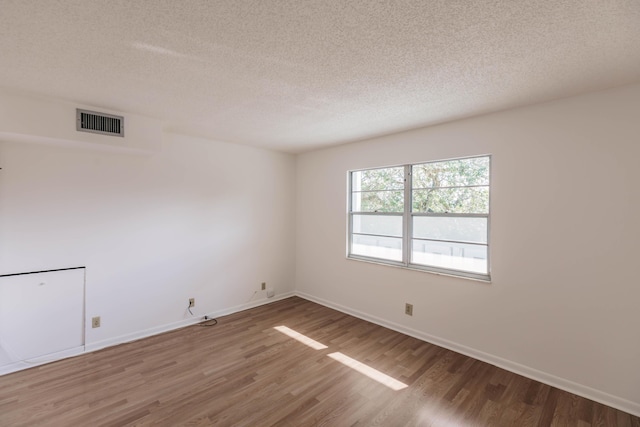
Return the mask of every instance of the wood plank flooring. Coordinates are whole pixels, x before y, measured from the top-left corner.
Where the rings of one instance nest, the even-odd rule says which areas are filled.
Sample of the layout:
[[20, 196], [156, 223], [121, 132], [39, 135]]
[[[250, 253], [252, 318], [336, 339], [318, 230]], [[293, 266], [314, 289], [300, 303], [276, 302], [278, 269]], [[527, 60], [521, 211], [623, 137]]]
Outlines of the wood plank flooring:
[[[0, 377], [0, 426], [107, 426], [142, 425], [300, 426], [640, 426], [639, 418], [458, 354], [299, 298], [295, 297], [221, 318], [218, 325], [211, 327], [194, 326]], [[358, 362], [377, 371], [405, 384], [406, 388], [397, 391], [352, 368]], [[276, 326], [284, 326], [327, 347], [317, 350], [277, 330]], [[336, 352], [355, 360], [348, 366], [334, 359]]]

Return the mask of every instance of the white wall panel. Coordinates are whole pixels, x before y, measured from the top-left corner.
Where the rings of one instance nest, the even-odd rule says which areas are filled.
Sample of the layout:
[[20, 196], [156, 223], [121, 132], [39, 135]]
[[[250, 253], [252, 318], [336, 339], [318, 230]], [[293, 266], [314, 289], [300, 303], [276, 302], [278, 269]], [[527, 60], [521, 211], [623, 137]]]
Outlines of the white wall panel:
[[28, 361], [44, 356], [82, 347], [84, 343], [84, 268], [69, 270], [5, 276], [0, 278], [0, 367], [17, 362]]

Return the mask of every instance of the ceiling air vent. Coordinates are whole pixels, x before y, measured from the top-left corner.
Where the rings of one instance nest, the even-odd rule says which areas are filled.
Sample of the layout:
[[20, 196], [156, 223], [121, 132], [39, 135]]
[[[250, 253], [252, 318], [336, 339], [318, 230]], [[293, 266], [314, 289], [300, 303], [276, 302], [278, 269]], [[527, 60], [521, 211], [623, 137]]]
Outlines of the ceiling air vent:
[[99, 134], [124, 137], [124, 117], [80, 109], [76, 109], [76, 127], [77, 131], [89, 132]]

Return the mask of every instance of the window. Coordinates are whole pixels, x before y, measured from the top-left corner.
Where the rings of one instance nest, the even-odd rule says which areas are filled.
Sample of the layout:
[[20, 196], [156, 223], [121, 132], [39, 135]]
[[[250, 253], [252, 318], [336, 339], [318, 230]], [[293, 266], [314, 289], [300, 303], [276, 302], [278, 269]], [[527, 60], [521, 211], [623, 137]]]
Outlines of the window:
[[490, 156], [483, 156], [392, 167], [353, 171], [349, 173], [349, 233], [348, 254], [350, 258], [374, 261], [405, 267], [489, 280], [489, 206], [490, 184]]

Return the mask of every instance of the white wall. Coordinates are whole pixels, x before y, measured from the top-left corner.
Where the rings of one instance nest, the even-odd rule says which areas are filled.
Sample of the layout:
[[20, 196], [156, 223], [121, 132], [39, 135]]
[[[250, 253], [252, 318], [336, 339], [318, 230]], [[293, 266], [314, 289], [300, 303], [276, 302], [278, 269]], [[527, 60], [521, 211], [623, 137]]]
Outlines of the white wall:
[[[5, 133], [0, 141], [0, 274], [80, 266], [86, 266], [86, 345], [93, 348], [178, 326], [189, 320], [186, 308], [189, 296], [197, 299], [194, 314], [223, 313], [256, 301], [267, 301], [265, 292], [254, 293], [264, 280], [279, 296], [293, 292], [294, 278], [295, 157], [291, 155], [166, 133], [155, 149], [145, 154], [94, 149], [94, 144], [75, 144], [75, 149], [35, 137], [37, 144], [13, 141]], [[102, 326], [96, 330], [90, 327], [91, 316], [101, 316]], [[19, 141], [30, 140], [24, 131]]]
[[[640, 348], [638, 310], [640, 291], [637, 263], [640, 258], [640, 142], [640, 84], [617, 89], [445, 124], [300, 155], [297, 164], [297, 258], [296, 287], [300, 294], [573, 391], [640, 414]], [[489, 284], [345, 259], [347, 220], [346, 209], [347, 170], [424, 161], [492, 153], [491, 258], [493, 283]], [[414, 317], [404, 316], [404, 302], [414, 303]]]

